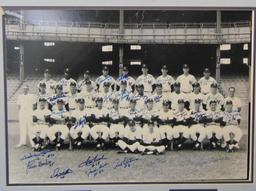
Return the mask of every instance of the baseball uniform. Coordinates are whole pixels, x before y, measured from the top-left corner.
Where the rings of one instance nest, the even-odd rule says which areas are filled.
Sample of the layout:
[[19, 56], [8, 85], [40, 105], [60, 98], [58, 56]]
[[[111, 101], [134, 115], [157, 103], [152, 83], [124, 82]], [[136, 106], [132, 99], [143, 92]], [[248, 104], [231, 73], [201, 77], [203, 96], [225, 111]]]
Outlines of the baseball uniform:
[[216, 83], [217, 83], [215, 79], [213, 77], [209, 77], [207, 80], [205, 77], [201, 77], [203, 78], [200, 78], [198, 82], [200, 85], [201, 89], [201, 93], [205, 95], [209, 93], [210, 93], [211, 85], [211, 84]]
[[195, 77], [194, 76], [190, 74], [186, 75], [183, 74], [179, 76], [178, 77], [176, 80], [176, 82], [179, 82], [181, 86], [180, 88], [181, 88], [180, 90], [184, 93], [191, 93], [193, 90], [192, 84], [196, 82], [197, 81]]

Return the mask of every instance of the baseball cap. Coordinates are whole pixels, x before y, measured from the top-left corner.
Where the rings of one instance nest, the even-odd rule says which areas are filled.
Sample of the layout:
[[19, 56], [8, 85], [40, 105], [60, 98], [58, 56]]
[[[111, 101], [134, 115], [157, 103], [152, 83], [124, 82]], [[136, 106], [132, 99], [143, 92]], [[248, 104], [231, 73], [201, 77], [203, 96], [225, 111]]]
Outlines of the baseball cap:
[[120, 84], [121, 82], [121, 85], [127, 85], [127, 81], [125, 80], [121, 80]]
[[210, 72], [209, 68], [205, 68], [203, 72], [206, 73], [210, 73]]
[[103, 66], [102, 70], [104, 70], [108, 71], [110, 69], [106, 66]]
[[40, 82], [39, 85], [39, 87], [46, 87], [46, 83], [42, 82]]
[[110, 82], [105, 82], [104, 81], [103, 86], [108, 87], [110, 86]]
[[183, 68], [189, 68], [189, 67], [186, 63], [185, 65], [184, 63]]
[[227, 102], [226, 100], [226, 105], [233, 104], [232, 100], [228, 100]]
[[80, 103], [85, 103], [85, 102], [84, 98], [81, 97], [77, 99], [77, 102]]
[[136, 100], [134, 99], [130, 99], [130, 103], [136, 103]]
[[217, 88], [218, 86], [218, 84], [216, 83], [212, 83], [211, 86], [211, 88]]
[[209, 104], [216, 103], [218, 102], [215, 100], [210, 100]]
[[63, 88], [62, 84], [57, 84], [56, 87], [56, 89], [63, 89]]
[[153, 99], [152, 98], [148, 98], [146, 101], [146, 103], [153, 102]]
[[123, 66], [123, 71], [128, 71], [128, 67], [127, 66]]
[[166, 65], [164, 65], [163, 64], [162, 69], [167, 70], [168, 69]]
[[86, 80], [85, 83], [87, 85], [91, 85], [93, 83], [89, 80]]
[[97, 97], [96, 102], [103, 102], [103, 98], [101, 97]]
[[201, 103], [201, 100], [199, 99], [195, 99], [195, 103]]
[[200, 84], [197, 82], [196, 82], [191, 85], [194, 87], [200, 87]]
[[135, 124], [136, 123], [132, 120], [129, 120], [128, 123], [129, 126], [134, 126]]
[[180, 83], [179, 82], [175, 82], [173, 85], [173, 86], [180, 87]]
[[70, 71], [69, 67], [68, 69], [67, 67], [64, 71], [64, 73], [69, 73]]
[[46, 98], [39, 98], [39, 102], [43, 102], [47, 101]]
[[180, 104], [185, 103], [183, 99], [178, 99], [178, 104]]
[[137, 84], [137, 87], [140, 88], [144, 88], [144, 85], [140, 83], [141, 84]]
[[44, 70], [44, 73], [49, 73], [49, 69], [48, 68]]
[[70, 86], [75, 86], [75, 88], [77, 84], [75, 83], [77, 82], [72, 82], [71, 81]]
[[116, 99], [116, 98], [112, 100], [112, 103], [119, 103], [119, 99]]
[[162, 104], [165, 106], [168, 106], [169, 105], [169, 101], [168, 100], [164, 100]]
[[90, 74], [90, 72], [91, 71], [87, 70], [83, 73], [88, 74]]
[[154, 125], [154, 123], [151, 119], [149, 122], [148, 120], [148, 125]]
[[156, 83], [155, 86], [158, 87], [162, 87], [162, 84], [160, 83]]
[[149, 67], [145, 64], [142, 64], [142, 68], [147, 68]]
[[60, 98], [58, 100], [57, 98], [57, 103], [64, 103], [64, 100]]

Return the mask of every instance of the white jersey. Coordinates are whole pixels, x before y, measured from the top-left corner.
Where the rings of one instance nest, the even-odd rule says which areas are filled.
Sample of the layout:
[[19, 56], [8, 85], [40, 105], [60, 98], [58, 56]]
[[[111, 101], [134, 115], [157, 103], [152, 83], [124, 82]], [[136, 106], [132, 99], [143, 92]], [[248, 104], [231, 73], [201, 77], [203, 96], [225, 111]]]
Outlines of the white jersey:
[[130, 94], [130, 92], [126, 90], [125, 91], [121, 91], [121, 90], [119, 91], [114, 94], [114, 98], [119, 100], [119, 106], [121, 109], [125, 109], [129, 107], [129, 102], [132, 96], [132, 94]]
[[124, 127], [124, 130], [125, 131], [119, 132], [124, 134], [120, 137], [124, 137], [128, 139], [129, 140], [136, 141], [134, 140], [141, 139], [142, 137], [142, 128], [136, 125], [135, 124], [135, 129], [136, 127], [135, 131], [132, 131], [128, 125], [125, 129]]
[[162, 140], [161, 134], [158, 127], [154, 127], [153, 131], [151, 133], [148, 126], [149, 125], [145, 125], [142, 129], [142, 137], [143, 143], [149, 144], [153, 143], [157, 143]]
[[155, 94], [153, 95], [149, 98], [153, 99], [154, 107], [154, 109], [158, 109], [157, 110], [161, 109], [163, 105], [163, 101], [168, 101], [169, 99], [167, 95], [165, 94], [157, 95], [159, 94]]
[[45, 120], [46, 115], [47, 116], [50, 116], [51, 115], [51, 111], [49, 109], [45, 108], [46, 109], [39, 109], [41, 108], [37, 109], [33, 112], [33, 117], [34, 115], [37, 119], [37, 123], [36, 121], [35, 124], [47, 124]]
[[171, 107], [173, 110], [177, 110], [178, 108], [178, 101], [179, 99], [183, 99], [185, 102], [188, 101], [189, 101], [188, 95], [187, 95], [182, 92], [179, 93], [173, 92], [168, 96], [168, 100], [171, 101]]
[[144, 109], [146, 105], [145, 106], [147, 99], [151, 96], [149, 95], [144, 93], [143, 95], [137, 94], [133, 95], [132, 98], [132, 99], [136, 100], [136, 108], [140, 110]]
[[116, 110], [113, 108], [109, 111], [109, 117], [114, 120], [119, 119], [121, 116], [121, 112], [118, 110], [120, 109]]
[[86, 87], [84, 86], [86, 86], [86, 82], [89, 81], [91, 82], [92, 89], [95, 90], [97, 89], [97, 86], [95, 82], [91, 80], [87, 80], [83, 79], [84, 80], [79, 81], [77, 85], [78, 90], [81, 92], [86, 91]]
[[109, 110], [105, 108], [100, 109], [96, 107], [97, 108], [91, 109], [91, 114], [95, 115], [96, 119], [103, 118], [101, 117], [106, 117], [107, 115], [108, 113], [109, 115]]
[[142, 116], [142, 114], [141, 110], [136, 109], [134, 110], [133, 110], [129, 108], [129, 109], [124, 110], [122, 114], [122, 116], [124, 116], [130, 119], [134, 119], [134, 118]]
[[108, 109], [112, 107], [112, 100], [114, 97], [114, 92], [111, 91], [110, 93], [110, 91], [106, 93], [104, 92], [102, 92], [98, 93], [97, 97], [99, 97], [103, 98], [103, 106], [104, 108], [108, 108]]
[[90, 92], [86, 91], [79, 93], [79, 96], [83, 98], [84, 98], [85, 102], [85, 107], [88, 108], [94, 108], [96, 105], [95, 101], [97, 97], [97, 92], [93, 90]]
[[217, 83], [216, 81], [213, 77], [209, 77], [209, 79], [207, 79], [204, 77], [203, 77], [199, 79], [198, 83], [199, 83], [201, 88], [201, 92], [204, 94], [206, 94], [210, 93], [211, 85], [213, 83]]
[[67, 102], [69, 105], [69, 109], [71, 110], [75, 110], [78, 106], [78, 105], [77, 101], [76, 101], [79, 95], [77, 93], [73, 94], [69, 93], [67, 96]]
[[189, 74], [187, 76], [183, 74], [179, 76], [178, 77], [176, 80], [176, 82], [179, 82], [181, 86], [180, 89], [183, 93], [191, 93], [193, 90], [192, 84], [196, 82], [197, 81], [195, 77], [193, 75]]
[[76, 128], [80, 128], [84, 127], [85, 123], [86, 125], [86, 120], [85, 115], [86, 117], [86, 111], [84, 110], [76, 109], [70, 112], [70, 116], [75, 118], [76, 120], [76, 121], [73, 127]]
[[200, 121], [204, 118], [206, 117], [206, 111], [202, 110], [196, 111], [193, 109], [188, 113], [190, 113], [190, 117], [193, 118], [193, 121], [199, 123], [199, 121]]
[[189, 111], [185, 109], [182, 111], [176, 110], [173, 112], [173, 116], [176, 120], [178, 122], [187, 120], [190, 116], [189, 112], [187, 112]]
[[24, 112], [24, 116], [28, 111], [29, 113], [33, 112], [33, 105], [37, 103], [37, 99], [36, 95], [32, 94], [28, 94], [26, 95], [22, 94], [18, 96], [17, 103], [20, 107], [20, 111]]
[[67, 94], [68, 93], [70, 92], [70, 83], [76, 83], [76, 81], [75, 80], [71, 78], [67, 80], [68, 79], [62, 78], [59, 82], [58, 84], [61, 84], [63, 88], [63, 92]]
[[190, 104], [190, 109], [194, 109], [195, 107], [195, 100], [198, 99], [201, 101], [201, 107], [202, 109], [202, 105], [204, 100], [204, 95], [201, 93], [196, 94], [193, 92], [189, 94], [188, 97]]
[[224, 97], [219, 93], [214, 94], [210, 93], [204, 96], [204, 104], [206, 104], [207, 111], [209, 108], [210, 110], [210, 101], [212, 101], [212, 100], [217, 102], [217, 109], [220, 110], [222, 105], [224, 104]]
[[237, 111], [239, 107], [240, 109], [242, 105], [241, 102], [241, 100], [237, 97], [232, 97], [234, 98], [228, 97], [224, 99], [224, 108], [226, 106], [226, 102], [228, 101], [232, 101], [233, 107], [233, 109]]
[[110, 87], [111, 86], [115, 84], [115, 81], [113, 77], [109, 75], [106, 76], [102, 75], [101, 76], [97, 78], [95, 82], [96, 82], [96, 83], [99, 87], [99, 92], [102, 92], [103, 90], [103, 86], [104, 82], [106, 82], [110, 83]]
[[[213, 111], [210, 110], [206, 111], [206, 117], [209, 119], [216, 120], [222, 118], [223, 118], [223, 112], [219, 110]], [[216, 125], [216, 122], [210, 122], [212, 123], [207, 123], [211, 125]]]
[[144, 91], [146, 92], [150, 92], [151, 94], [152, 90], [152, 84], [153, 86], [156, 82], [155, 78], [150, 74], [144, 75], [143, 74], [139, 76], [136, 80], [136, 84], [143, 84], [144, 86]]
[[65, 124], [65, 118], [66, 118], [70, 116], [68, 111], [64, 108], [61, 110], [56, 109], [52, 111], [50, 117], [54, 119], [55, 119], [57, 124]]
[[155, 109], [150, 110], [146, 109], [144, 110], [143, 110], [142, 114], [143, 112], [142, 116], [144, 119], [149, 120], [153, 117], [156, 117], [157, 115], [157, 110]]
[[241, 114], [239, 112], [235, 111], [229, 112], [225, 111], [223, 115], [223, 121], [226, 122], [226, 125], [238, 125], [238, 120], [241, 120]]
[[161, 83], [163, 88], [163, 92], [171, 92], [171, 86], [174, 82], [175, 84], [175, 81], [173, 77], [169, 75], [165, 76], [162, 75], [160, 76], [156, 79], [156, 83]]
[[116, 81], [116, 85], [120, 86], [120, 82], [122, 81], [126, 81], [127, 83], [127, 91], [132, 92], [132, 86], [135, 85], [136, 82], [134, 78], [130, 76], [126, 76], [122, 75], [123, 76], [118, 77]]
[[166, 113], [163, 109], [161, 109], [157, 112], [157, 116], [158, 116], [160, 120], [172, 120], [174, 116], [173, 115], [173, 111], [169, 109], [168, 110]]
[[67, 95], [63, 94], [58, 94], [51, 96], [49, 99], [49, 103], [53, 106], [55, 106], [57, 102], [58, 99], [62, 99], [64, 102], [64, 104], [67, 104], [68, 99]]
[[50, 79], [46, 81], [46, 79], [44, 79], [39, 82], [38, 87], [39, 89], [39, 84], [41, 83], [45, 83], [46, 85], [46, 90], [47, 94], [51, 95], [50, 96], [54, 94], [55, 94], [56, 81], [51, 79]]

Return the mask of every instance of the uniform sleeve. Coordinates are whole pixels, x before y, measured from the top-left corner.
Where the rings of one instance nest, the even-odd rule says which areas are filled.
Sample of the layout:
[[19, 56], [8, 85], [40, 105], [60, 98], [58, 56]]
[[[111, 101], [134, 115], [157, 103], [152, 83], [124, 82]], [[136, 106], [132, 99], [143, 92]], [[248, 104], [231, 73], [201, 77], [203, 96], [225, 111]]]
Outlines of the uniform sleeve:
[[181, 80], [181, 76], [178, 76], [176, 80], [176, 82], [179, 82], [180, 84]]
[[17, 99], [17, 104], [20, 105], [21, 105], [21, 95], [19, 95]]
[[191, 75], [192, 76], [191, 79], [192, 80], [192, 84], [198, 81], [196, 80], [195, 76]]
[[237, 107], [240, 108], [241, 108], [242, 104], [241, 105], [241, 101], [238, 97], [237, 99]]

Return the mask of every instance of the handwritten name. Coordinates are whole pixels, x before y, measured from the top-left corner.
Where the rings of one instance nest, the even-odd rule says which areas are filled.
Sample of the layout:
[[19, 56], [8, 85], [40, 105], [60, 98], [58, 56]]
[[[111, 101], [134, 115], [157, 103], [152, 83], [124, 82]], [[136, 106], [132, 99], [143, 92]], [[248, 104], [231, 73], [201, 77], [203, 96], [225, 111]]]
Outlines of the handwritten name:
[[56, 170], [55, 168], [53, 172], [50, 176], [50, 178], [54, 178], [59, 179], [57, 178], [63, 179], [69, 174], [73, 173], [73, 172], [70, 168], [64, 169], [56, 168]]
[[122, 168], [129, 168], [135, 163], [133, 162], [140, 160], [137, 158], [129, 157], [125, 157], [122, 159], [118, 159], [114, 162], [113, 167], [113, 169]]

